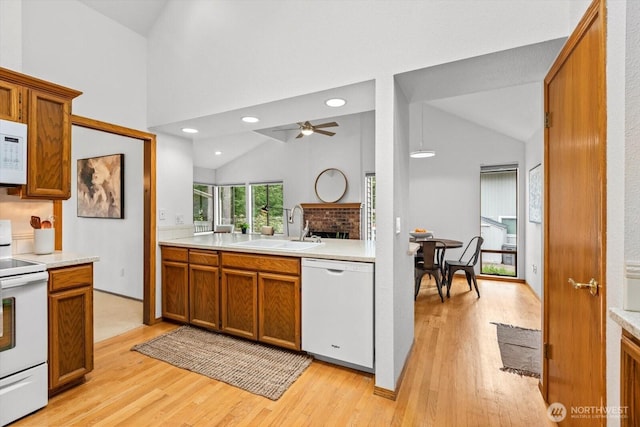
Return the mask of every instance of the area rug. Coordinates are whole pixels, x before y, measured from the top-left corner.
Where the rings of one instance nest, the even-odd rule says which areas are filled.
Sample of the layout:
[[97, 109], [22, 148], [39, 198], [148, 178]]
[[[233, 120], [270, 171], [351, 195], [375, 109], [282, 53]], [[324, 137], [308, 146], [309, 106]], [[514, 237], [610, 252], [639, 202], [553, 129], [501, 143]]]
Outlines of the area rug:
[[272, 400], [277, 400], [311, 363], [312, 357], [285, 350], [267, 346], [188, 326], [182, 327], [141, 344], [136, 345], [131, 349], [181, 368], [189, 370], [243, 389], [252, 393], [264, 396]]
[[491, 322], [497, 326], [497, 337], [503, 366], [501, 370], [518, 374], [522, 376], [527, 376], [540, 378], [541, 368], [541, 330], [528, 329], [506, 324]]

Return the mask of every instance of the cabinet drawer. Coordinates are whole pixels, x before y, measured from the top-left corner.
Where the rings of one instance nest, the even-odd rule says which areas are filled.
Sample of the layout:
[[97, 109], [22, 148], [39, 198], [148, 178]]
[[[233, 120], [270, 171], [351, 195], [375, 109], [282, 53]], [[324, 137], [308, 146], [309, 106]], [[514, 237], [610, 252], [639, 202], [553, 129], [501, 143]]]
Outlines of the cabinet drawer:
[[66, 289], [83, 286], [92, 285], [93, 281], [93, 263], [82, 265], [49, 270], [49, 291], [53, 292]]
[[232, 267], [257, 271], [264, 271], [289, 274], [300, 275], [300, 258], [257, 255], [240, 253], [222, 252], [222, 265], [225, 267]]
[[188, 262], [188, 249], [184, 248], [171, 247], [167, 247], [163, 246], [161, 251], [163, 260], [169, 260], [183, 262]]
[[218, 253], [215, 251], [207, 251], [193, 250], [189, 250], [189, 263], [194, 264], [213, 266], [218, 266]]

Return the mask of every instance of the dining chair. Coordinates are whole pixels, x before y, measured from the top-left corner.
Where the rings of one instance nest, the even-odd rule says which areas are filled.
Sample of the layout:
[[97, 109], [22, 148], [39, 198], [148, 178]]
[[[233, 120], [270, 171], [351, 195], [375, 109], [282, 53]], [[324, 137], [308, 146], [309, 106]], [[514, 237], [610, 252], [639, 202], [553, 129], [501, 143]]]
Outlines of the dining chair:
[[442, 302], [444, 302], [444, 298], [442, 290], [444, 276], [442, 267], [446, 248], [445, 244], [436, 240], [430, 240], [421, 242], [421, 257], [418, 253], [415, 258], [415, 287], [414, 300], [417, 299], [422, 278], [426, 273], [434, 277], [439, 295]]
[[472, 289], [471, 284], [472, 281], [479, 299], [480, 295], [475, 274], [475, 266], [479, 258], [480, 250], [484, 240], [481, 236], [474, 236], [471, 240], [458, 260], [449, 260], [445, 261], [445, 270], [447, 278], [447, 297], [449, 298], [454, 273], [459, 270], [464, 270], [470, 291]]

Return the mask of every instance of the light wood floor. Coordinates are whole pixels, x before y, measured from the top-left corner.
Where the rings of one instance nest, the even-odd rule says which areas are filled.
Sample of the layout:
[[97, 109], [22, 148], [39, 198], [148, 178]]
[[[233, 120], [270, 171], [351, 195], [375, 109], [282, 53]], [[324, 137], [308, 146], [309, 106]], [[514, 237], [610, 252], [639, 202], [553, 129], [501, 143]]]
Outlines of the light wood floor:
[[455, 283], [451, 299], [441, 304], [431, 283], [425, 280], [416, 304], [416, 333], [414, 346], [397, 400], [393, 401], [373, 395], [374, 380], [371, 375], [315, 361], [281, 398], [275, 402], [199, 375], [173, 367], [130, 350], [133, 345], [175, 328], [174, 324], [162, 323], [150, 327], [144, 326], [97, 344], [95, 350], [95, 369], [83, 384], [51, 399], [47, 407], [17, 422], [15, 426], [119, 425], [128, 426], [201, 426], [232, 425], [299, 426], [303, 425], [356, 426], [536, 426], [556, 425], [547, 420], [545, 406], [537, 387], [537, 380], [499, 371], [501, 365], [494, 322], [503, 322], [531, 328], [540, 328], [540, 303], [524, 285], [483, 280], [479, 282], [482, 298], [477, 299], [463, 280]]

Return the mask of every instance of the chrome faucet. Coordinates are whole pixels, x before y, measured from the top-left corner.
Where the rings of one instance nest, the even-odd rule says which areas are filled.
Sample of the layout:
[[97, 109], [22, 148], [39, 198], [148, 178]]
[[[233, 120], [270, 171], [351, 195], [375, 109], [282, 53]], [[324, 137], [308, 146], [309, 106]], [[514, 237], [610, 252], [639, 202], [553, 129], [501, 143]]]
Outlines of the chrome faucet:
[[301, 205], [297, 204], [299, 205], [295, 205], [293, 209], [292, 209], [288, 219], [288, 222], [292, 224], [294, 221], [294, 215], [297, 208], [300, 212], [300, 236], [299, 240], [302, 242], [309, 231], [309, 222], [307, 219], [305, 227], [302, 226], [304, 219], [304, 211]]

